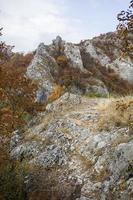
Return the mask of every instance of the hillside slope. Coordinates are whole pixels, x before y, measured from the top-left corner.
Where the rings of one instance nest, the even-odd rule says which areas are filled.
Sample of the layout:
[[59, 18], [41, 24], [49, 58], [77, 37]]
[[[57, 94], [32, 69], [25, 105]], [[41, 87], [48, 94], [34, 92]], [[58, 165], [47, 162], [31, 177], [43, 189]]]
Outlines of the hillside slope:
[[[53, 178], [58, 179], [59, 185], [54, 185], [55, 192], [62, 191], [62, 196], [65, 192], [66, 197], [61, 197], [61, 193], [59, 199], [100, 200], [108, 199], [112, 200], [114, 199], [118, 200], [132, 199], [133, 191], [133, 140], [132, 135], [129, 134], [128, 127], [111, 127], [107, 130], [100, 131], [98, 128], [98, 123], [103, 113], [101, 113], [100, 108], [109, 103], [112, 100], [103, 98], [99, 99], [95, 98], [96, 99], [85, 98], [78, 95], [65, 93], [62, 97], [51, 104], [47, 105], [46, 112], [39, 114], [38, 118], [32, 121], [28, 129], [23, 134], [15, 133], [11, 141], [11, 156], [19, 160], [23, 163], [27, 162], [31, 165], [41, 167], [48, 170], [52, 169], [61, 171], [61, 175]], [[72, 191], [68, 189], [64, 189], [64, 184], [66, 179], [70, 180], [74, 180], [76, 190]], [[45, 191], [45, 185], [43, 177], [37, 185], [38, 190], [43, 187]], [[32, 186], [31, 190], [35, 191], [31, 181], [29, 176], [29, 182]], [[58, 199], [58, 198], [50, 196], [50, 199]], [[52, 194], [49, 187], [48, 193]]]

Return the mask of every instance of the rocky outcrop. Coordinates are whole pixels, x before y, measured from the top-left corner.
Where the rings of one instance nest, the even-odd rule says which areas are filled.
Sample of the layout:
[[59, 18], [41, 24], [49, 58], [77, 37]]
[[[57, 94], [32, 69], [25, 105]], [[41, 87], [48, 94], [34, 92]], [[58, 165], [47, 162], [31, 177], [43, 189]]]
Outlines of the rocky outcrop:
[[74, 68], [80, 69], [81, 71], [85, 71], [85, 69], [84, 69], [82, 60], [80, 52], [80, 47], [71, 43], [66, 43], [64, 47], [64, 53], [67, 59], [70, 66]]
[[[131, 199], [133, 192], [132, 188], [133, 180], [133, 141], [132, 136], [128, 134], [128, 128], [116, 128], [112, 127], [109, 131], [97, 131], [97, 125], [100, 115], [98, 107], [108, 103], [109, 99], [89, 99], [76, 95], [66, 93], [47, 108], [45, 113], [40, 113], [39, 117], [40, 122], [29, 128], [22, 136], [21, 142], [14, 146], [11, 150], [11, 156], [24, 162], [27, 160], [30, 164], [42, 166], [44, 168], [62, 167], [66, 166], [68, 179], [76, 179], [78, 184], [82, 185], [81, 194], [79, 200], [86, 199], [84, 200], [90, 199], [97, 200], [114, 199], [118, 200]], [[63, 168], [63, 174], [65, 169]]]
[[89, 82], [90, 83], [86, 84], [84, 94], [90, 96], [104, 97], [108, 97], [109, 95], [108, 89], [107, 88], [104, 83], [100, 80], [95, 78], [91, 78], [90, 77]]
[[133, 83], [132, 79], [133, 75], [133, 69], [132, 71], [133, 65], [133, 61], [129, 58], [121, 58], [121, 50], [120, 52], [121, 46], [121, 42], [116, 33], [109, 33], [101, 35], [98, 37], [96, 37], [91, 40], [87, 40], [81, 43], [81, 54], [83, 55], [82, 58], [84, 65], [85, 68], [90, 69], [91, 67], [95, 67], [97, 65], [108, 68], [109, 67], [115, 71], [122, 79], [126, 80], [130, 83]]
[[[61, 75], [60, 70], [65, 69], [67, 72], [66, 65], [69, 71], [71, 69], [79, 70], [78, 73], [81, 74], [85, 74], [89, 73], [88, 78], [96, 79], [95, 84], [89, 84], [90, 81], [86, 81], [87, 84], [83, 85], [87, 87], [82, 90], [81, 84], [82, 86], [81, 80], [78, 80], [79, 89], [77, 88], [76, 81], [72, 86], [72, 91], [76, 93], [83, 94], [93, 93], [102, 96], [108, 96], [108, 89], [110, 92], [110, 85], [112, 84], [107, 84], [107, 81], [111, 81], [109, 71], [113, 70], [116, 75], [117, 73], [117, 80], [121, 80], [121, 79], [125, 80], [125, 86], [127, 81], [131, 84], [133, 84], [133, 63], [130, 58], [126, 59], [120, 59], [121, 51], [120, 53], [121, 42], [117, 37], [116, 33], [107, 33], [94, 38], [91, 40], [87, 40], [83, 41], [79, 44], [74, 44], [65, 42], [60, 36], [57, 36], [55, 40], [49, 45], [45, 45], [42, 43], [37, 47], [36, 53], [32, 62], [27, 70], [27, 75], [31, 78], [37, 81], [39, 85], [39, 89], [37, 93], [37, 102], [41, 103], [46, 102], [47, 98], [48, 98], [49, 94], [53, 89], [55, 82], [58, 84], [58, 80]], [[59, 61], [58, 63], [58, 58], [62, 59], [63, 65], [60, 66]], [[59, 68], [62, 66], [63, 69]]]
[[104, 66], [112, 61], [110, 59], [103, 51], [103, 50], [93, 45], [92, 41], [88, 40], [86, 41], [85, 41], [82, 47], [86, 54], [89, 54], [90, 56], [91, 57], [95, 60], [99, 62], [100, 62], [101, 65]]
[[55, 51], [59, 53], [62, 52], [64, 47], [65, 41], [64, 42], [60, 36], [57, 36], [56, 39], [53, 40], [53, 46], [55, 49]]
[[133, 63], [130, 58], [125, 59], [119, 58], [117, 59], [112, 63], [107, 65], [107, 67], [109, 67], [115, 70], [115, 72], [119, 74], [124, 80], [128, 80], [128, 83], [129, 81], [132, 85], [133, 83]]
[[38, 47], [36, 51], [36, 53], [30, 65], [27, 69], [27, 76], [34, 80], [38, 82], [39, 88], [37, 95], [37, 101], [42, 101], [42, 96], [44, 96], [44, 100], [45, 100], [50, 92], [51, 92], [54, 85], [53, 73], [54, 74], [56, 74], [58, 69], [58, 66], [54, 58], [49, 55], [44, 44], [42, 42]]

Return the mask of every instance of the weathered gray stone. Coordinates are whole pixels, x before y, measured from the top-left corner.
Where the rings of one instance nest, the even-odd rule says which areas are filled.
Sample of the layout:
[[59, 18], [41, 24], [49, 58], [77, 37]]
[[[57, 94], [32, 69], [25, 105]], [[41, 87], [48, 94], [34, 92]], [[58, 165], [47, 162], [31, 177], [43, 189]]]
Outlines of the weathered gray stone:
[[34, 164], [46, 167], [53, 167], [53, 165], [65, 165], [67, 162], [67, 158], [65, 154], [62, 150], [62, 149], [55, 145], [49, 145], [51, 146], [47, 146], [46, 150], [37, 157], [35, 157], [32, 161], [31, 159], [31, 163], [35, 163]]
[[16, 147], [11, 151], [11, 157], [15, 158], [21, 161], [26, 158], [31, 158], [35, 156], [36, 155], [38, 155], [43, 147], [35, 141], [31, 142], [27, 142]]
[[[37, 48], [35, 56], [27, 70], [27, 75], [31, 78], [38, 81], [39, 88], [36, 101], [43, 103], [46, 102], [47, 97], [52, 90], [57, 76], [56, 75], [60, 73], [59, 71], [59, 67], [56, 60], [57, 56], [65, 56], [68, 66], [79, 70], [83, 73], [90, 72], [90, 68], [94, 68], [94, 72], [98, 66], [104, 67], [102, 70], [109, 68], [113, 69], [117, 73], [119, 78], [119, 76], [133, 84], [133, 63], [130, 58], [126, 59], [120, 59], [120, 44], [119, 46], [120, 41], [117, 37], [116, 33], [110, 33], [100, 36], [91, 40], [86, 40], [77, 45], [63, 41], [61, 37], [57, 36], [53, 43], [47, 46], [42, 43]], [[99, 84], [85, 85], [84, 91], [81, 89], [82, 87], [77, 88], [76, 85], [72, 85], [71, 92], [74, 93], [83, 94], [84, 92], [87, 94], [94, 93], [98, 96], [108, 96], [108, 90], [105, 84], [99, 79]], [[98, 76], [92, 73], [92, 78], [96, 78], [101, 76], [99, 71]], [[83, 85], [79, 81], [79, 85]], [[41, 91], [45, 90], [45, 94]], [[84, 56], [81, 54], [85, 54]], [[98, 83], [98, 78], [97, 81]]]
[[92, 41], [88, 40], [85, 42], [84, 41], [84, 46], [85, 52], [90, 54], [90, 56], [96, 60], [98, 60], [101, 64], [102, 66], [106, 66], [106, 64], [110, 63], [110, 58], [105, 54], [103, 53], [105, 52], [101, 51], [103, 50], [97, 47], [94, 47], [93, 43], [92, 45]]
[[120, 77], [124, 79], [125, 80], [126, 80], [131, 83], [133, 83], [133, 63], [130, 58], [125, 59], [120, 58], [116, 59], [113, 63], [107, 65], [108, 68], [108, 66], [113, 69], [114, 69], [116, 73], [120, 75]]
[[59, 111], [60, 111], [64, 108], [62, 107], [69, 104], [70, 105], [71, 103], [71, 106], [80, 104], [81, 102], [81, 95], [77, 95], [70, 93], [66, 93], [63, 95], [58, 99], [52, 103], [47, 105], [46, 107], [46, 111], [49, 112], [58, 110]]
[[18, 146], [22, 139], [22, 136], [20, 131], [18, 130], [15, 131], [11, 134], [14, 136], [11, 137], [10, 144], [10, 149], [12, 149]]
[[133, 170], [133, 140], [128, 143], [125, 143], [119, 144], [113, 156], [114, 156], [111, 162], [110, 161], [110, 165], [109, 168], [112, 174], [114, 181], [117, 181], [121, 175], [124, 175], [124, 171], [126, 174], [126, 169], [127, 171], [129, 167], [132, 167]]
[[[51, 103], [46, 106], [46, 112], [38, 115], [37, 121], [32, 127], [31, 125], [25, 134], [24, 132], [22, 138], [16, 133], [11, 140], [11, 156], [22, 161], [26, 159], [27, 162], [47, 168], [66, 165], [69, 172], [69, 177], [73, 177], [83, 183], [80, 200], [96, 200], [117, 199], [121, 200], [130, 199], [133, 185], [132, 175], [133, 163], [133, 142], [131, 134], [127, 134], [128, 130], [128, 127], [124, 128], [112, 127], [107, 131], [97, 131], [97, 125], [101, 114], [97, 107], [101, 103], [107, 103], [110, 99], [91, 99], [81, 96], [83, 94], [91, 94], [104, 97], [109, 95], [108, 91], [105, 85], [102, 81], [95, 78], [92, 74], [83, 85], [84, 92], [73, 85], [70, 91], [74, 94], [68, 92], [64, 94], [57, 100]], [[27, 75], [38, 82], [37, 102], [42, 103], [47, 102], [48, 96], [54, 86], [54, 77], [58, 70], [59, 69], [55, 58], [64, 54], [68, 62], [69, 67], [76, 68], [82, 73], [89, 69], [92, 63], [94, 68], [96, 64], [101, 67], [111, 68], [120, 75], [123, 79], [128, 80], [131, 84], [133, 81], [133, 68], [131, 59], [125, 60], [119, 60], [120, 53], [117, 42], [113, 41], [113, 44], [109, 53], [105, 51], [107, 47], [99, 46], [98, 43], [94, 45], [94, 41], [85, 41], [78, 45], [70, 43], [66, 43], [58, 36], [51, 45], [47, 46], [40, 44], [37, 50], [33, 60], [27, 70]], [[90, 62], [88, 68], [84, 65], [82, 51], [84, 51], [89, 58]], [[121, 190], [121, 186], [123, 180], [125, 189]], [[27, 141], [25, 137], [34, 138]], [[103, 39], [106, 44], [106, 35]]]
[[85, 70], [83, 66], [82, 58], [81, 57], [80, 50], [79, 46], [77, 46], [71, 43], [65, 43], [64, 49], [64, 53], [66, 57], [67, 58], [69, 63], [71, 67], [79, 69], [82, 71], [86, 71]]
[[58, 53], [62, 51], [65, 43], [60, 36], [57, 36], [56, 39], [53, 40], [53, 44], [55, 48], [55, 51], [58, 52]]
[[92, 78], [91, 77], [90, 82], [93, 82], [92, 86], [91, 84], [86, 85], [85, 92], [86, 95], [90, 95], [88, 94], [101, 97], [108, 97], [109, 95], [108, 89], [107, 88], [103, 82], [97, 79]]
[[[53, 88], [54, 84], [54, 80], [52, 75], [56, 73], [57, 73], [58, 67], [58, 66], [54, 58], [50, 56], [46, 49], [45, 45], [42, 42], [38, 47], [36, 51], [36, 53], [31, 63], [27, 69], [27, 76], [34, 80], [38, 81], [39, 88], [39, 92], [38, 90], [39, 96], [44, 96], [44, 89], [45, 91], [45, 96], [51, 92]], [[38, 93], [37, 95], [37, 99], [38, 101]], [[47, 98], [46, 96], [45, 100]], [[39, 100], [40, 102], [40, 99]]]

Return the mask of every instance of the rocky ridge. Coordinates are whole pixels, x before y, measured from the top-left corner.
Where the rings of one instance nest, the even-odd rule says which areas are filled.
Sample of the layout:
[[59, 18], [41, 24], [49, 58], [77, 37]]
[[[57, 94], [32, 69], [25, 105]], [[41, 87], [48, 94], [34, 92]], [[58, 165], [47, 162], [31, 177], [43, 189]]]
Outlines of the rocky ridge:
[[97, 131], [97, 124], [100, 117], [99, 106], [106, 104], [111, 100], [107, 99], [93, 99], [87, 98], [77, 95], [66, 93], [62, 97], [46, 107], [46, 113], [40, 113], [38, 117], [38, 123], [35, 119], [35, 123], [31, 124], [24, 134], [15, 133], [11, 141], [11, 156], [23, 162], [27, 161], [30, 164], [40, 166], [46, 169], [55, 167], [56, 168], [65, 166], [68, 174], [69, 179], [75, 178], [77, 184], [81, 186], [80, 198], [73, 197], [72, 199], [83, 200], [95, 200], [116, 199], [123, 200], [127, 199], [131, 200], [133, 193], [133, 176], [132, 172], [133, 168], [133, 140], [132, 136], [128, 134], [128, 128], [116, 128], [112, 127], [109, 131]]
[[[44, 45], [42, 42], [37, 48], [35, 56], [27, 70], [27, 75], [31, 78], [38, 81], [39, 87], [39, 94], [45, 95], [47, 98], [55, 84], [58, 84], [59, 75], [61, 70], [69, 69], [78, 70], [78, 74], [86, 74], [86, 80], [78, 80], [78, 76], [73, 86], [77, 90], [71, 90], [73, 91], [85, 94], [93, 93], [100, 96], [108, 96], [108, 91], [110, 92], [111, 90], [109, 82], [112, 81], [117, 80], [114, 85], [118, 86], [121, 80], [126, 81], [130, 84], [133, 84], [133, 61], [129, 58], [121, 59], [121, 51], [120, 53], [121, 42], [118, 37], [116, 33], [109, 33], [96, 37], [91, 40], [82, 41], [78, 44], [67, 43], [59, 36], [54, 40], [52, 44], [48, 45]], [[110, 79], [115, 73], [118, 77]], [[85, 82], [84, 83], [83, 89], [81, 82]], [[119, 91], [119, 87], [116, 92], [117, 94]], [[93, 81], [90, 80], [93, 78]]]

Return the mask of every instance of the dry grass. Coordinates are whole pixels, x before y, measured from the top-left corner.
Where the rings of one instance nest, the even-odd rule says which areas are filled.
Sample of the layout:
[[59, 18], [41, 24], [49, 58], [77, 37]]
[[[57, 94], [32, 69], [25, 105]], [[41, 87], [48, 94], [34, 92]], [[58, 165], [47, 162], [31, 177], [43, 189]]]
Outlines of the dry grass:
[[106, 178], [107, 180], [110, 175], [110, 173], [107, 167], [105, 167], [98, 173], [94, 168], [93, 173], [91, 176], [91, 181], [102, 182], [106, 180]]
[[102, 130], [105, 129], [109, 129], [111, 127], [127, 127], [131, 129], [132, 129], [133, 125], [133, 97], [129, 96], [125, 97], [124, 97], [117, 99], [109, 99], [108, 103], [100, 108], [101, 116], [100, 114], [100, 119], [98, 124], [98, 128]]
[[[28, 133], [28, 134], [25, 134], [25, 138], [24, 139], [25, 139], [25, 142], [27, 142], [27, 141], [30, 142], [30, 141], [37, 141], [39, 142], [42, 141], [42, 137], [39, 134], [36, 135], [36, 134], [33, 134], [33, 133]], [[26, 132], [27, 133], [27, 132]]]

